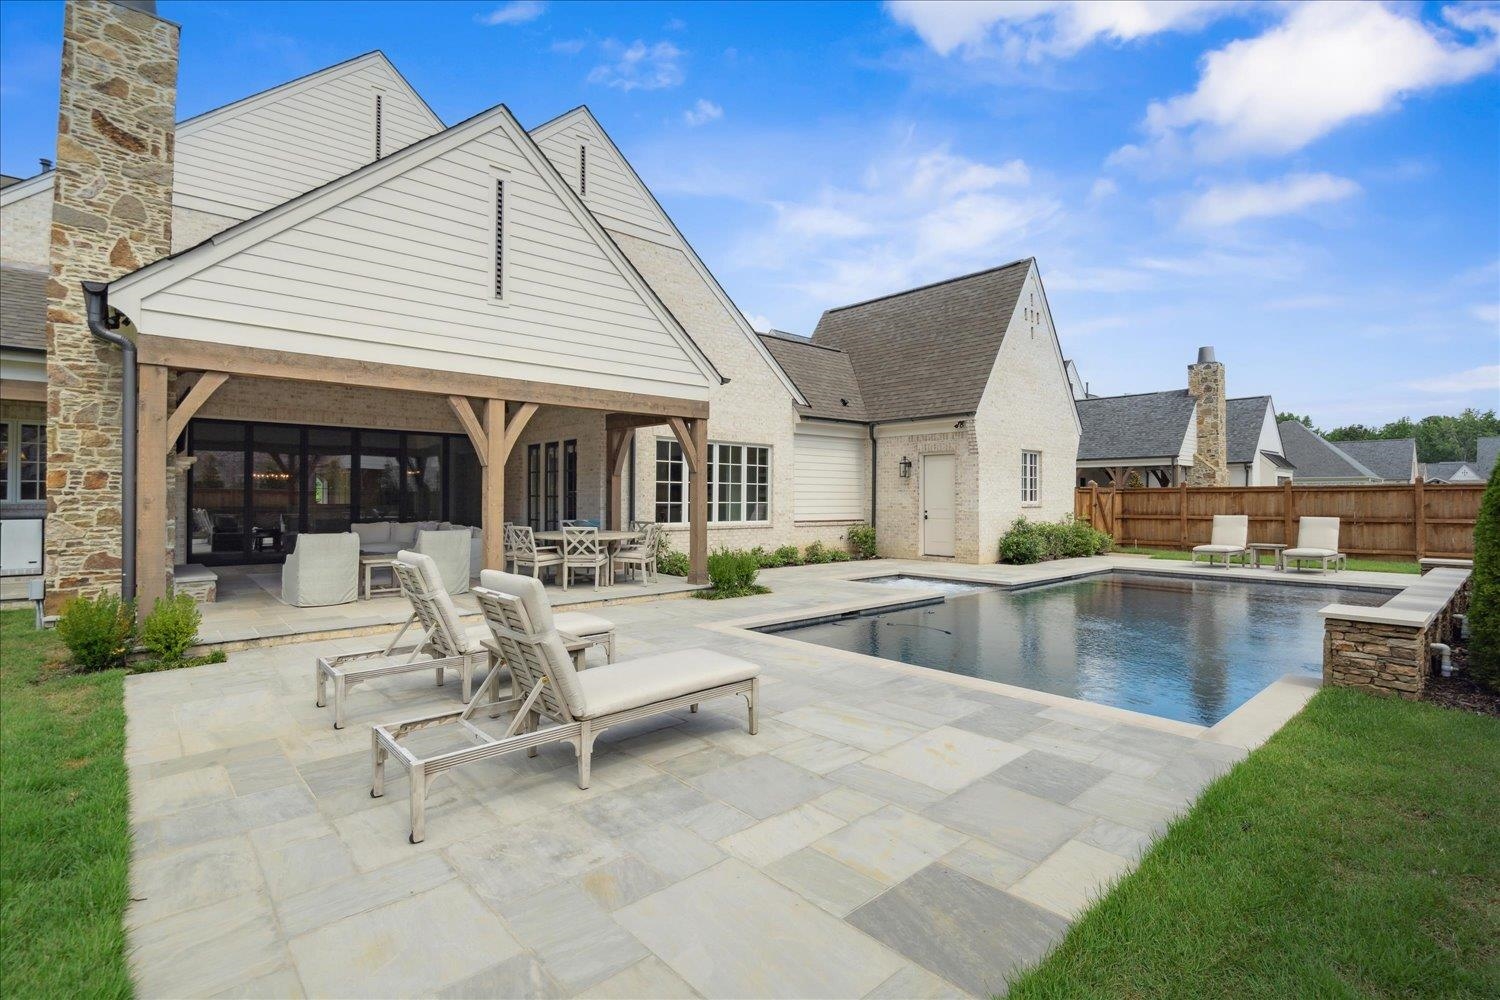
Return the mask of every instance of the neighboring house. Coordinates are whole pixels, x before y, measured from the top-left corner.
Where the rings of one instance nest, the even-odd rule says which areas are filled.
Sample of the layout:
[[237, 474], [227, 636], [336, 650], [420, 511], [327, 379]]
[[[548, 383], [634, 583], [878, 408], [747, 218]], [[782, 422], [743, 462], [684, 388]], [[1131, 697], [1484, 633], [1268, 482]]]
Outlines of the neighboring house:
[[1477, 442], [1475, 468], [1476, 472], [1487, 481], [1492, 474], [1500, 455], [1500, 436], [1479, 437]]
[[[1415, 443], [1412, 438], [1380, 442], [1330, 442], [1298, 421], [1287, 420], [1280, 423], [1280, 429], [1286, 457], [1296, 466], [1296, 478], [1299, 483], [1326, 485], [1413, 481], [1416, 472]], [[1379, 445], [1379, 447], [1350, 447], [1359, 445]]]
[[1285, 457], [1270, 395], [1225, 399], [1226, 368], [1214, 358], [1212, 348], [1202, 348], [1197, 362], [1189, 367], [1188, 389], [1114, 396], [1075, 396], [1082, 429], [1076, 468], [1078, 485], [1125, 485], [1133, 472], [1147, 488], [1183, 485], [1276, 485], [1293, 477], [1294, 465]]
[[1473, 463], [1462, 461], [1423, 463], [1420, 467], [1420, 473], [1425, 482], [1435, 484], [1484, 482], [1484, 477], [1480, 475]]
[[[300, 531], [330, 531], [371, 519], [483, 524], [487, 560], [497, 564], [502, 519], [548, 529], [569, 518], [663, 522], [702, 578], [708, 547], [841, 541], [851, 522], [878, 520], [883, 552], [993, 561], [999, 532], [1020, 510], [1049, 519], [1067, 512], [1077, 425], [1040, 278], [1032, 261], [828, 313], [814, 338], [817, 354], [844, 355], [845, 403], [833, 403], [815, 376], [802, 390], [737, 308], [591, 112], [581, 107], [526, 132], [501, 105], [446, 128], [382, 54], [370, 53], [175, 124], [159, 110], [174, 107], [178, 27], [135, 5], [83, 0], [66, 4], [57, 167], [0, 190], [4, 277], [2, 428], [25, 446], [7, 466], [0, 515], [47, 513], [48, 607], [135, 576], [143, 601], [164, 590], [177, 563], [277, 561]], [[137, 347], [142, 433], [125, 442], [120, 421], [121, 353], [99, 339], [116, 327]], [[935, 492], [949, 455], [953, 495], [928, 506], [952, 509], [953, 542], [925, 542], [918, 483]], [[137, 455], [137, 503], [123, 513], [122, 447]], [[122, 523], [137, 520], [137, 552], [127, 566]], [[73, 59], [71, 52], [104, 48], [119, 59]], [[897, 473], [901, 455], [919, 468], [910, 481]], [[104, 292], [85, 294], [82, 282], [109, 282]], [[169, 419], [173, 441], [155, 439]]]
[[[1072, 468], [1080, 433], [1069, 383], [1036, 261], [1026, 260], [824, 312], [810, 340], [772, 333], [761, 337], [808, 399], [798, 410], [797, 449], [816, 456], [798, 466], [797, 517], [855, 510], [873, 478], [874, 513], [883, 556], [952, 558], [967, 562], [996, 562], [999, 537], [1016, 517], [1053, 521], [1072, 512]], [[863, 474], [839, 484], [819, 470], [853, 468], [858, 461]]]
[[1071, 360], [1066, 360], [1064, 364], [1071, 391], [1075, 400], [1094, 398], [1094, 394], [1089, 391], [1088, 384], [1082, 378], [1076, 363]]

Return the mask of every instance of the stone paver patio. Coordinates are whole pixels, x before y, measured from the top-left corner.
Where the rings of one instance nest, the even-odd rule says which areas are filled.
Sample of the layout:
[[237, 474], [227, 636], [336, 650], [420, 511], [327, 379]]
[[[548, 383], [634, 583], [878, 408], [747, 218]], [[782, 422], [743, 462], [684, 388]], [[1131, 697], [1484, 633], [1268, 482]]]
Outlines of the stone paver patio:
[[890, 602], [903, 596], [846, 578], [904, 569], [1010, 581], [1044, 579], [1061, 567], [949, 567], [881, 562], [767, 572], [773, 595], [727, 602], [675, 600], [606, 608], [620, 630], [620, 658], [691, 646], [717, 647], [764, 664], [761, 734], [749, 737], [738, 698], [607, 732], [597, 746], [591, 789], [577, 790], [571, 749], [563, 744], [445, 773], [429, 792], [425, 843], [408, 844], [405, 777], [388, 768], [386, 798], [369, 797], [369, 725], [457, 705], [456, 685], [438, 688], [426, 672], [386, 678], [353, 690], [348, 729], [333, 731], [330, 710], [314, 707], [312, 659], [323, 651], [370, 647], [369, 636], [242, 650], [223, 665], [129, 678], [126, 692], [135, 844], [128, 929], [132, 965], [141, 996], [292, 995], [913, 997], [1003, 994], [1009, 974], [1045, 954], [1098, 889], [1131, 867], [1145, 845], [1213, 779], [1300, 707], [1312, 686], [1279, 684], [1212, 731], [743, 631], [729, 623], [829, 607]]

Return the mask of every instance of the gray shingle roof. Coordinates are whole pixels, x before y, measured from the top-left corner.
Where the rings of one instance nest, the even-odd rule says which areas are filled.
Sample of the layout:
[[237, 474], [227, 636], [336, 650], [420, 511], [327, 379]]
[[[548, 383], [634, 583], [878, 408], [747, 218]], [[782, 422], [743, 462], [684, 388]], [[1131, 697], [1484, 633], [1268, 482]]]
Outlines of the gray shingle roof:
[[1482, 479], [1477, 468], [1472, 463], [1464, 461], [1441, 462], [1425, 463], [1420, 467], [1422, 476], [1426, 481], [1440, 483], [1454, 481], [1455, 476], [1462, 476], [1458, 481], [1469, 482]]
[[813, 333], [813, 343], [845, 351], [852, 363], [869, 417], [873, 422], [976, 412], [1032, 262], [1030, 258], [1000, 267], [825, 312]]
[[46, 287], [47, 275], [43, 272], [8, 266], [0, 266], [0, 346], [41, 351], [46, 350], [46, 312], [47, 306]]
[[1488, 479], [1500, 458], [1500, 436], [1479, 437], [1477, 444], [1477, 456], [1475, 466], [1481, 476]]
[[1295, 465], [1297, 479], [1373, 480], [1381, 478], [1336, 445], [1327, 441], [1298, 421], [1289, 420], [1279, 423], [1285, 456]]
[[809, 406], [796, 406], [798, 412], [811, 417], [864, 422], [867, 418], [865, 406], [850, 358], [846, 353], [833, 348], [816, 345], [805, 337], [774, 331], [758, 335], [771, 355], [808, 401]]
[[1335, 443], [1338, 448], [1384, 480], [1408, 482], [1412, 479], [1416, 458], [1416, 439], [1384, 439], [1382, 440], [1344, 441]]
[[1082, 428], [1078, 452], [1078, 461], [1105, 461], [1177, 456], [1181, 452], [1184, 440], [1195, 414], [1195, 401], [1185, 390], [1103, 397], [1077, 400], [1075, 404]]
[[1259, 450], [1259, 441], [1267, 410], [1272, 406], [1271, 396], [1254, 396], [1226, 400], [1226, 412], [1227, 462], [1234, 464], [1247, 464], [1255, 461]]

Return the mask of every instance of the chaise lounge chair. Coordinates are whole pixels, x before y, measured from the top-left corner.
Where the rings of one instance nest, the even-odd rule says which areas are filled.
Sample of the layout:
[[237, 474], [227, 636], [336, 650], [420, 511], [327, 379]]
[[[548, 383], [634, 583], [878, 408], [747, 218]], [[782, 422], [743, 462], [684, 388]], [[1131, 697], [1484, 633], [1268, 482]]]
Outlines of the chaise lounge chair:
[[1290, 569], [1293, 563], [1319, 561], [1323, 572], [1327, 571], [1331, 562], [1336, 572], [1347, 563], [1347, 557], [1338, 551], [1340, 524], [1339, 517], [1306, 516], [1299, 518], [1297, 546], [1283, 550], [1281, 554], [1284, 568]]
[[[425, 792], [431, 776], [456, 766], [522, 750], [534, 757], [538, 746], [553, 742], [569, 742], [577, 753], [579, 789], [589, 787], [591, 755], [596, 737], [609, 727], [699, 704], [714, 698], [738, 695], [747, 699], [749, 733], [758, 732], [759, 665], [708, 649], [687, 649], [580, 671], [574, 666], [581, 644], [558, 629], [541, 584], [532, 578], [512, 577], [519, 595], [478, 587], [474, 592], [514, 683], [503, 698], [499, 689], [499, 670], [492, 671], [466, 709], [372, 728], [372, 797], [384, 794], [384, 764], [392, 757], [408, 771], [412, 844], [425, 838]], [[408, 733], [444, 724], [458, 724], [477, 745], [421, 758], [400, 742]], [[494, 736], [469, 721], [482, 708], [494, 719], [509, 711], [514, 715], [503, 735]], [[544, 718], [554, 724], [541, 727]]]
[[[437, 685], [443, 685], [446, 668], [460, 671], [463, 702], [470, 702], [475, 669], [496, 662], [496, 650], [486, 625], [467, 630], [462, 626], [457, 610], [445, 588], [436, 561], [424, 554], [401, 550], [394, 571], [403, 594], [411, 603], [413, 612], [396, 636], [383, 648], [318, 658], [316, 663], [317, 705], [323, 708], [327, 702], [327, 683], [334, 683], [334, 729], [344, 728], [344, 700], [349, 688], [370, 678], [430, 669], [435, 670]], [[615, 658], [614, 623], [598, 616], [575, 612], [557, 616], [563, 624], [587, 646], [602, 646], [609, 663]], [[403, 647], [399, 644], [413, 623], [420, 623], [424, 632], [415, 644]], [[486, 569], [480, 579], [494, 582], [516, 578]]]
[[1247, 552], [1248, 529], [1248, 515], [1214, 515], [1210, 544], [1195, 546], [1192, 550], [1191, 562], [1195, 563], [1200, 555], [1207, 555], [1212, 568], [1215, 556], [1224, 556], [1224, 568], [1228, 569], [1231, 557], [1235, 555], [1243, 555]]

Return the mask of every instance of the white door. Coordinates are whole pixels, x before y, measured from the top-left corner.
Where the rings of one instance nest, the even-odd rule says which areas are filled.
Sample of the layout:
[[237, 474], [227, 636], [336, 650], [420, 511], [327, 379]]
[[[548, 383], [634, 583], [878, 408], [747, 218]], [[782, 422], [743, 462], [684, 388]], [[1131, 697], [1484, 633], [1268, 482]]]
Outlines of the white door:
[[922, 460], [922, 523], [923, 555], [954, 557], [956, 516], [955, 489], [955, 457], [951, 455], [925, 455]]

